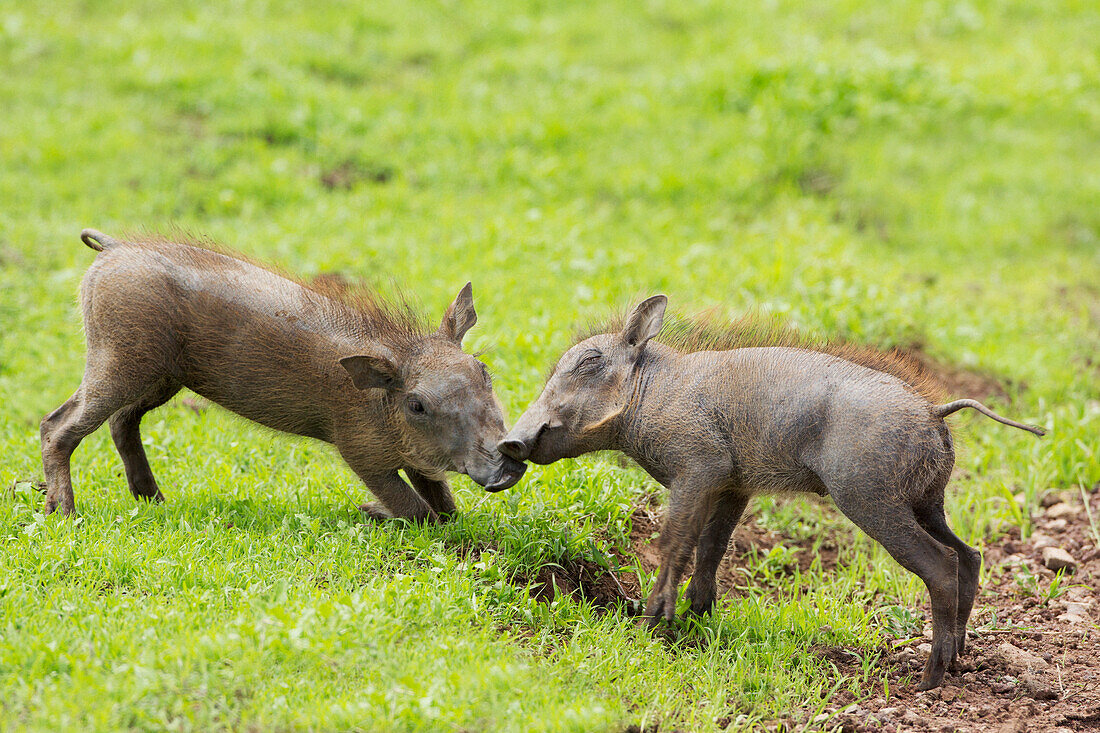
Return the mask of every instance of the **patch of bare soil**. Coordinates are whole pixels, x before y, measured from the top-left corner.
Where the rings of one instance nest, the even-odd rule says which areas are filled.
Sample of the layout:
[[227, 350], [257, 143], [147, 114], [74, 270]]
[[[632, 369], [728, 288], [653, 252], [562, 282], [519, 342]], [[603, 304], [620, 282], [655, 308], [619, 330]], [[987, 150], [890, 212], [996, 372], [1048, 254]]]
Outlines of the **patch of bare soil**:
[[[1088, 514], [1100, 524], [1100, 486], [1087, 493], [1088, 512], [1079, 491], [1056, 492], [1045, 499], [1041, 514], [1034, 518], [1035, 531], [1026, 541], [1011, 535], [986, 549], [984, 561], [992, 576], [979, 593], [970, 625], [967, 651], [940, 689], [920, 693], [915, 688], [930, 648], [931, 628], [926, 625], [923, 638], [900, 639], [870, 652], [876, 664], [887, 669], [889, 696], [881, 690], [865, 690], [873, 696], [859, 699], [848, 691], [839, 692], [820, 713], [812, 702], [767, 726], [770, 731], [809, 730], [873, 731], [996, 731], [1007, 733], [1038, 730], [1065, 731], [1100, 730], [1100, 544]], [[587, 560], [542, 568], [530, 592], [541, 601], [550, 601], [559, 593], [574, 594], [604, 608], [621, 607], [640, 614], [640, 590], [633, 565], [650, 572], [659, 566], [659, 517], [649, 507], [634, 510], [629, 554], [615, 558], [626, 570], [615, 574]], [[719, 587], [725, 595], [739, 595], [738, 588], [752, 582], [745, 573], [751, 553], [765, 553], [780, 542], [802, 571], [818, 556], [825, 571], [837, 565], [837, 543], [826, 538], [815, 551], [810, 540], [792, 541], [751, 521], [738, 526], [719, 571]], [[823, 646], [815, 651], [834, 665], [838, 675], [861, 675], [865, 650]], [[1063, 568], [1060, 579], [1051, 568]]]
[[[618, 565], [619, 571], [613, 572], [590, 560], [578, 559], [545, 566], [538, 572], [531, 587], [531, 595], [540, 601], [551, 602], [558, 594], [563, 593], [587, 600], [596, 606], [609, 609], [622, 604], [627, 613], [638, 616], [644, 610], [637, 570], [652, 574], [659, 568], [661, 557], [658, 538], [661, 526], [661, 518], [652, 506], [638, 507], [633, 511], [629, 550], [625, 553], [615, 553], [609, 560], [611, 565]], [[780, 574], [792, 575], [797, 570], [805, 572], [817, 558], [825, 572], [836, 567], [838, 556], [838, 542], [830, 537], [818, 540], [816, 552], [812, 540], [798, 540], [765, 528], [751, 518], [737, 527], [731, 539], [730, 546], [717, 571], [718, 591], [725, 596], [739, 596], [746, 585], [753, 584], [749, 570], [753, 555], [766, 554], [777, 545], [782, 545], [788, 551], [776, 569]], [[516, 582], [527, 583], [531, 579], [519, 577]], [[689, 577], [692, 570], [690, 565], [684, 577]]]
[[[979, 594], [968, 634], [968, 650], [940, 689], [916, 693], [915, 686], [929, 649], [930, 628], [923, 639], [897, 642], [879, 651], [879, 664], [889, 665], [890, 696], [880, 694], [857, 702], [849, 692], [840, 692], [815, 722], [806, 711], [795, 711], [789, 720], [773, 723], [772, 730], [804, 728], [851, 731], [994, 731], [1006, 732], [1100, 730], [1100, 544], [1090, 517], [1100, 523], [1100, 483], [1087, 493], [1087, 509], [1079, 491], [1059, 492], [1048, 497], [1041, 515], [1034, 518], [1036, 531], [1026, 540], [1010, 538], [986, 550], [984, 561], [993, 574]], [[841, 672], [859, 673], [862, 661], [856, 651], [833, 648], [820, 651]], [[1064, 568], [1059, 581], [1053, 568]]]
[[322, 172], [320, 178], [322, 185], [329, 190], [352, 190], [360, 183], [364, 182], [378, 185], [387, 183], [392, 180], [396, 172], [393, 167], [375, 162], [347, 159], [337, 165]]
[[[923, 344], [916, 343], [899, 349], [901, 353], [915, 361], [940, 384], [949, 399], [966, 398], [984, 400], [992, 398], [1004, 402], [1010, 399], [1004, 381], [989, 373], [941, 362], [929, 356], [923, 349]], [[1026, 388], [1025, 384], [1018, 384], [1018, 388]]]

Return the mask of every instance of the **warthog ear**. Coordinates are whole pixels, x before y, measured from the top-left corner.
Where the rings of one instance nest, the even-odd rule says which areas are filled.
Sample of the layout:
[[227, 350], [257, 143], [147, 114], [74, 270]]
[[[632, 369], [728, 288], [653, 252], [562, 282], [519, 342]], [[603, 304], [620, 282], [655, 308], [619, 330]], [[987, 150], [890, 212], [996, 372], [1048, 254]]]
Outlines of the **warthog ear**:
[[664, 294], [653, 296], [638, 304], [631, 312], [621, 333], [621, 337], [628, 346], [634, 348], [636, 354], [640, 354], [646, 343], [660, 332], [663, 325], [664, 316], [667, 304], [667, 298]]
[[349, 373], [356, 388], [361, 389], [379, 388], [391, 390], [401, 390], [404, 385], [398, 368], [394, 361], [392, 353], [388, 350], [381, 346], [373, 346], [364, 353], [342, 358], [339, 362], [344, 369]]
[[443, 318], [437, 333], [441, 336], [455, 342], [460, 345], [466, 332], [476, 323], [477, 317], [474, 307], [472, 295], [472, 285], [469, 281], [460, 291], [453, 302], [449, 307]]

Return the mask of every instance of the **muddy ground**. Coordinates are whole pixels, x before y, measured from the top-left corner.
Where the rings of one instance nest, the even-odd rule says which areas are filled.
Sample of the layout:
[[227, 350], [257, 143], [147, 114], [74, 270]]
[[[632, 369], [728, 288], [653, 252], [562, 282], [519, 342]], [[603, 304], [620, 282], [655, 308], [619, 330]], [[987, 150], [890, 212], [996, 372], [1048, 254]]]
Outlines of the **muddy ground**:
[[[882, 650], [884, 663], [890, 665], [891, 699], [878, 697], [855, 704], [848, 692], [839, 693], [827, 710], [832, 717], [818, 725], [850, 731], [881, 730], [1003, 732], [1100, 730], [1100, 611], [1100, 540], [1090, 519], [1100, 522], [1100, 483], [1087, 493], [1088, 512], [1080, 491], [1054, 492], [1044, 499], [1042, 513], [1033, 518], [1035, 532], [1025, 540], [1010, 536], [986, 547], [984, 559], [992, 574], [980, 591], [970, 625], [969, 648], [957, 672], [949, 676], [942, 688], [922, 693], [901, 682], [903, 677], [919, 677], [931, 632], [926, 628], [926, 639]], [[843, 649], [822, 651], [842, 672], [859, 670], [859, 659]], [[1063, 571], [1063, 582], [1051, 588], [1056, 572], [1046, 566], [1058, 567], [1072, 557], [1073, 565]], [[796, 730], [807, 723], [795, 713], [790, 721]], [[1057, 549], [1064, 550], [1070, 557], [1059, 560]]]
[[[967, 652], [941, 689], [917, 693], [914, 687], [930, 648], [931, 628], [926, 624], [923, 638], [899, 639], [871, 652], [888, 670], [890, 694], [857, 701], [849, 691], [839, 692], [821, 714], [812, 703], [768, 724], [768, 730], [917, 731], [999, 732], [1100, 730], [1100, 542], [1078, 490], [1049, 493], [1034, 521], [1034, 533], [1024, 541], [1012, 533], [988, 545], [983, 556], [991, 575], [980, 591], [971, 620]], [[534, 597], [550, 601], [556, 593], [576, 594], [598, 604], [636, 610], [640, 591], [635, 573], [612, 574], [593, 563], [578, 562], [542, 570], [531, 588]], [[748, 580], [749, 557], [780, 544], [795, 551], [794, 560], [804, 570], [817, 555], [826, 573], [838, 562], [837, 543], [826, 540], [815, 551], [810, 542], [781, 537], [750, 518], [737, 528], [719, 572], [719, 586], [726, 595], [738, 595]], [[637, 563], [650, 572], [659, 566], [657, 535], [661, 519], [652, 507], [634, 511], [630, 551], [619, 558], [624, 566]], [[860, 674], [864, 650], [824, 647], [814, 650], [835, 666], [838, 674]], [[1046, 565], [1058, 566], [1055, 549], [1065, 550], [1074, 563], [1050, 589], [1056, 573]], [[1086, 493], [1092, 519], [1100, 525], [1100, 486]], [[736, 714], [717, 720], [719, 727], [733, 720]]]

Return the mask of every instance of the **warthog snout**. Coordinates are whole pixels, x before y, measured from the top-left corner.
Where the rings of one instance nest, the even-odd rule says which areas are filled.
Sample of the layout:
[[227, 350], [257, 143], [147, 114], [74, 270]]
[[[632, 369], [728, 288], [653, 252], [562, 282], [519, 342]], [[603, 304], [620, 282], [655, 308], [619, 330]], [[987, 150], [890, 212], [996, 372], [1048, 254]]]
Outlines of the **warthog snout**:
[[498, 445], [498, 450], [503, 454], [517, 461], [524, 461], [530, 453], [530, 449], [525, 441], [517, 439], [504, 439]]
[[521, 460], [517, 460], [501, 451], [502, 455], [500, 464], [492, 478], [482, 484], [487, 491], [494, 492], [505, 490], [515, 485], [525, 473], [527, 466]]
[[541, 460], [537, 449], [540, 439], [550, 426], [547, 421], [529, 420], [526, 413], [516, 425], [498, 445], [497, 449], [503, 454], [518, 461], [533, 460], [538, 463], [544, 463], [548, 461]]

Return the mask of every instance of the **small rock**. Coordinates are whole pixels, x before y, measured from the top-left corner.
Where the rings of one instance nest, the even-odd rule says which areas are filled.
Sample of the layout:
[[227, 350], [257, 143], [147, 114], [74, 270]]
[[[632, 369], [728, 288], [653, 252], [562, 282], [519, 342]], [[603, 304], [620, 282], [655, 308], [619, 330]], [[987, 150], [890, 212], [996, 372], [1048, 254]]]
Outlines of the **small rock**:
[[1090, 606], [1096, 603], [1089, 588], [1081, 586], [1071, 586], [1066, 592], [1066, 598], [1068, 601], [1084, 603]]
[[1049, 569], [1054, 571], [1065, 570], [1070, 573], [1075, 572], [1077, 564], [1073, 557], [1066, 551], [1059, 547], [1048, 547], [1042, 550], [1043, 563]]
[[1045, 514], [1049, 519], [1067, 518], [1066, 519], [1077, 517], [1081, 512], [1079, 509], [1066, 502], [1060, 502], [1046, 509]]
[[1028, 671], [1045, 669], [1049, 664], [1038, 656], [1019, 648], [1008, 642], [1002, 642], [991, 652], [990, 657], [995, 661], [999, 662], [1011, 672], [1017, 674]]
[[1037, 700], [1051, 700], [1059, 698], [1058, 690], [1050, 680], [1045, 675], [1028, 672], [1020, 676], [1020, 682], [1023, 687], [1025, 692], [1031, 697]]
[[1077, 614], [1064, 613], [1058, 616], [1057, 620], [1073, 624], [1087, 624], [1092, 621], [1089, 617]]
[[924, 724], [924, 718], [913, 710], [907, 709], [903, 714], [901, 719], [903, 723], [913, 726], [922, 725]]
[[857, 716], [863, 713], [861, 706], [857, 704], [852, 704], [845, 708], [842, 712], [843, 714]]
[[1056, 545], [1056, 541], [1052, 538], [1042, 533], [1036, 532], [1031, 537], [1031, 541], [1032, 545], [1035, 549], [1040, 550]]
[[1078, 602], [1065, 602], [1066, 613], [1072, 615], [1089, 616], [1089, 604]]
[[1066, 491], [1051, 490], [1043, 494], [1040, 500], [1040, 504], [1044, 509], [1066, 501], [1068, 495]]
[[880, 719], [885, 720], [897, 714], [899, 708], [893, 707], [884, 707], [877, 711], [877, 715], [878, 715]]
[[1053, 531], [1058, 532], [1065, 530], [1068, 525], [1067, 521], [1064, 517], [1046, 521], [1046, 528]]
[[822, 713], [812, 718], [812, 723], [816, 724], [820, 724], [828, 721], [831, 717], [830, 713]]
[[1041, 656], [1048, 664], [1051, 663], [1053, 658], [1051, 653], [1049, 652], [1044, 652]]
[[930, 656], [932, 649], [932, 645], [929, 643], [923, 643], [917, 646], [917, 651], [925, 657]]

